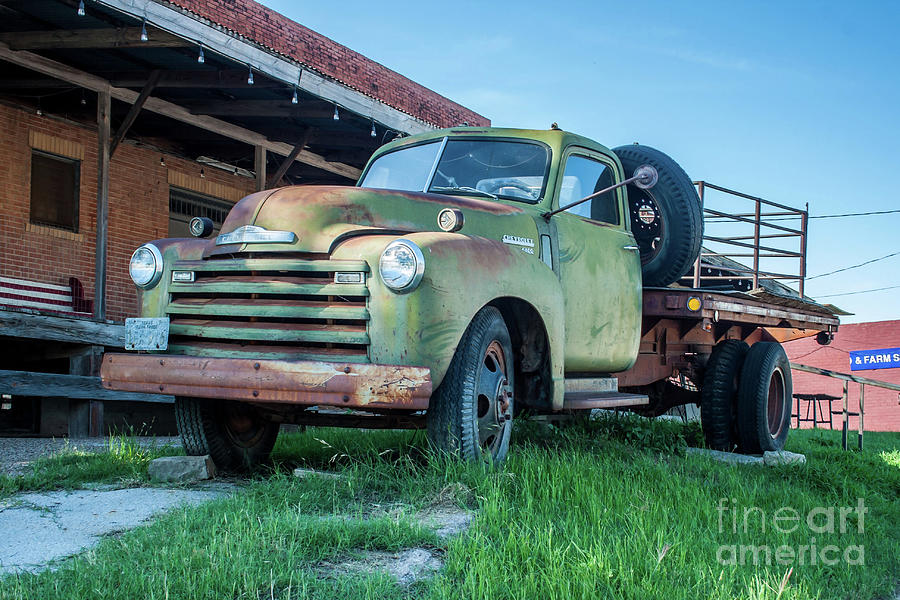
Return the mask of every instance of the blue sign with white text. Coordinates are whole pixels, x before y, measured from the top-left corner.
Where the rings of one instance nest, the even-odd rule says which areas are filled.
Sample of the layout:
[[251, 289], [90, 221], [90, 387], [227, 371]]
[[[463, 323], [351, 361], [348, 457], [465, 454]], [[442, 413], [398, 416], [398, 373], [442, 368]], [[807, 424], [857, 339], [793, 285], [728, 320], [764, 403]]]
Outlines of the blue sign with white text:
[[900, 348], [890, 348], [886, 349], [850, 351], [850, 365], [852, 371], [881, 369], [892, 368], [900, 368]]

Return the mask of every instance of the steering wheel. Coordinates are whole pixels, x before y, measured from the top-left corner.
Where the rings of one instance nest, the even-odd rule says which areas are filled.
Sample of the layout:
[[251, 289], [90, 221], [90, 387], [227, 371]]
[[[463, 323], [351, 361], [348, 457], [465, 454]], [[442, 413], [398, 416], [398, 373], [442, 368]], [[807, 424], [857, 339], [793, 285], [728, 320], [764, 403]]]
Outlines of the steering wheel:
[[530, 187], [523, 183], [514, 179], [510, 179], [506, 180], [502, 180], [490, 182], [484, 186], [493, 186], [489, 189], [483, 190], [490, 193], [497, 193], [504, 188], [514, 188], [524, 193], [528, 199], [534, 199], [534, 192]]

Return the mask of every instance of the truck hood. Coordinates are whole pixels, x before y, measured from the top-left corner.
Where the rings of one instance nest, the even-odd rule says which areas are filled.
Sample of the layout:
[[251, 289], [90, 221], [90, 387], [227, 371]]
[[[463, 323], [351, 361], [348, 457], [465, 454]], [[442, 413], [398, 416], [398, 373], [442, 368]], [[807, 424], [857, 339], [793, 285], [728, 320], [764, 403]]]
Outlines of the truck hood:
[[[341, 186], [294, 186], [255, 193], [243, 198], [232, 208], [221, 229], [224, 234], [246, 225], [254, 225], [270, 230], [293, 231], [299, 240], [292, 244], [234, 244], [210, 247], [205, 256], [246, 251], [296, 251], [329, 253], [337, 242], [349, 236], [371, 233], [403, 235], [411, 232], [438, 231], [437, 215], [444, 208], [457, 208], [463, 212], [465, 219], [464, 233], [484, 235], [485, 225], [492, 230], [513, 233], [520, 229], [534, 230], [534, 220], [521, 208], [485, 199]], [[506, 229], [498, 228], [497, 218], [508, 218]]]

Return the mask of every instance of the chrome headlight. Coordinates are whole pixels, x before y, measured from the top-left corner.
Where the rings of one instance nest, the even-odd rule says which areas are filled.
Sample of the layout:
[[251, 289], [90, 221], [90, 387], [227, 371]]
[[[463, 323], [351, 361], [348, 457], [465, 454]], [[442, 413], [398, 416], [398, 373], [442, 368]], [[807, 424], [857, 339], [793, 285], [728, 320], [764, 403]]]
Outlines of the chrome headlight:
[[161, 277], [163, 269], [163, 262], [160, 250], [154, 244], [145, 244], [134, 251], [130, 260], [129, 267], [129, 273], [134, 283], [139, 287], [145, 289], [151, 288], [157, 284]]
[[411, 241], [406, 239], [399, 239], [390, 243], [382, 253], [379, 263], [379, 272], [384, 283], [395, 292], [404, 293], [411, 291], [417, 287], [423, 276], [425, 265], [424, 257], [419, 247]]

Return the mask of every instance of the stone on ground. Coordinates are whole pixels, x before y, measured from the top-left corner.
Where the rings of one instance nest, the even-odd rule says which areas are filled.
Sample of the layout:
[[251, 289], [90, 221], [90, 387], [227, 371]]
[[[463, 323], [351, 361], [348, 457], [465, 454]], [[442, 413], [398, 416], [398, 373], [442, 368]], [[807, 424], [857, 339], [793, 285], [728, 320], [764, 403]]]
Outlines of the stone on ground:
[[215, 477], [215, 466], [209, 454], [202, 456], [180, 456], [162, 457], [149, 462], [148, 473], [151, 479], [155, 481], [170, 483], [184, 483], [205, 480]]
[[705, 449], [689, 447], [686, 454], [690, 455], [705, 456], [712, 459], [732, 464], [749, 464], [766, 466], [799, 465], [807, 463], [805, 455], [793, 453], [785, 451], [767, 451], [762, 456], [754, 455], [749, 455]]
[[805, 455], [781, 450], [783, 451], [768, 451], [763, 454], [763, 462], [766, 466], [789, 465], [801, 465], [806, 464], [806, 459]]
[[293, 470], [293, 475], [298, 478], [303, 479], [309, 478], [314, 476], [318, 476], [329, 479], [342, 479], [345, 477], [339, 473], [335, 473], [304, 468], [297, 468]]

